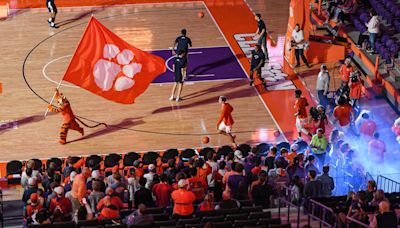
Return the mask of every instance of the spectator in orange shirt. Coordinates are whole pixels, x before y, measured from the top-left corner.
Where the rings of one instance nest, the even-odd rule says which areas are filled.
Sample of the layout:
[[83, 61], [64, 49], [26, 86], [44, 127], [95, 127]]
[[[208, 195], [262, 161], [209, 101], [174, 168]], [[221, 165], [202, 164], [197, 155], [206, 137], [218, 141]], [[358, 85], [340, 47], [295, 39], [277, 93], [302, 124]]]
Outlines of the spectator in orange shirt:
[[56, 198], [53, 198], [50, 203], [50, 213], [53, 214], [56, 209], [60, 210], [62, 213], [64, 217], [69, 215], [72, 211], [72, 207], [71, 203], [69, 199], [64, 197], [64, 190], [62, 186], [60, 186], [54, 189], [55, 194], [56, 192]]
[[339, 123], [339, 127], [345, 132], [349, 129], [351, 121], [353, 118], [353, 114], [354, 116], [353, 110], [351, 106], [347, 101], [345, 97], [341, 96], [338, 100], [338, 106], [335, 107], [333, 115], [334, 115], [335, 120]]
[[96, 207], [97, 207], [97, 210], [100, 211], [106, 206], [106, 202], [105, 199], [108, 195], [108, 197], [111, 201], [111, 202], [116, 208], [120, 210], [123, 209], [123, 203], [121, 199], [118, 196], [114, 195], [114, 190], [110, 187], [109, 186], [106, 190], [106, 196], [99, 201]]
[[341, 87], [339, 88], [343, 88], [346, 85], [348, 85], [350, 78], [350, 74], [354, 71], [352, 66], [351, 65], [351, 60], [350, 58], [346, 58], [343, 65], [341, 66], [340, 71], [341, 83]]
[[217, 129], [219, 133], [228, 136], [229, 139], [235, 148], [236, 146], [235, 140], [236, 136], [231, 133], [232, 127], [234, 123], [234, 121], [231, 113], [233, 112], [233, 107], [228, 103], [227, 102], [227, 98], [224, 96], [220, 96], [218, 101], [221, 105], [221, 114], [217, 122]]
[[41, 210], [43, 207], [43, 205], [40, 205], [38, 202], [38, 197], [37, 193], [32, 193], [30, 196], [30, 203], [27, 205], [24, 218], [30, 218], [34, 214]]
[[104, 219], [119, 219], [120, 217], [119, 211], [117, 207], [113, 204], [110, 196], [105, 196], [104, 201], [104, 206], [101, 210], [100, 215], [99, 213], [98, 218], [100, 221]]
[[213, 211], [215, 207], [214, 202], [214, 198], [212, 193], [209, 193], [205, 195], [203, 202], [200, 203], [198, 207], [198, 211]]
[[171, 194], [173, 190], [171, 186], [168, 183], [168, 182], [166, 174], [162, 174], [159, 176], [160, 182], [156, 184], [152, 187], [152, 190], [153, 194], [156, 198], [156, 205], [159, 207], [165, 207], [170, 206], [171, 200]]
[[72, 187], [71, 192], [71, 199], [72, 207], [74, 212], [78, 210], [81, 206], [82, 202], [82, 200], [87, 194], [86, 184], [86, 180], [90, 177], [91, 173], [90, 169], [86, 167], [83, 167], [81, 173], [75, 176]]
[[298, 153], [297, 152], [299, 146], [297, 145], [299, 144], [292, 144], [290, 148], [290, 152], [285, 156], [286, 159], [289, 163], [289, 165], [293, 164], [293, 161], [295, 157], [296, 157]]
[[194, 210], [193, 203], [196, 199], [196, 197], [194, 193], [188, 190], [187, 190], [189, 183], [186, 179], [180, 179], [178, 183], [178, 190], [173, 191], [171, 197], [174, 203], [173, 209], [173, 213], [174, 217], [182, 218], [189, 217], [193, 214]]
[[200, 158], [195, 161], [195, 165], [197, 170], [197, 174], [195, 176], [202, 179], [202, 180], [207, 181], [207, 176], [212, 173], [212, 169], [209, 164], [205, 162], [202, 158]]
[[296, 101], [295, 102], [294, 108], [296, 112], [295, 114], [296, 118], [296, 127], [298, 132], [299, 138], [301, 138], [301, 134], [302, 132], [307, 135], [311, 137], [312, 137], [312, 134], [308, 132], [308, 131], [305, 127], [308, 121], [307, 117], [307, 113], [306, 108], [308, 105], [307, 99], [303, 96], [302, 95], [302, 91], [298, 89], [295, 92]]

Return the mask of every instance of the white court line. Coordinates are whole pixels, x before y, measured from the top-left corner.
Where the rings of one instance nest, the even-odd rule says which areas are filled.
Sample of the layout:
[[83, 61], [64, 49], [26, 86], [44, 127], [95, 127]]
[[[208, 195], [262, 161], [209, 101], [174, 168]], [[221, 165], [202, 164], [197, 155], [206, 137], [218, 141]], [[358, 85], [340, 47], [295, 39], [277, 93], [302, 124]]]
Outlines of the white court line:
[[[202, 1], [203, 4], [208, 13], [218, 29], [222, 36], [224, 37], [225, 41], [228, 45], [232, 53], [235, 57], [238, 63], [241, 67], [245, 74], [248, 76], [246, 71], [239, 60], [238, 59], [230, 44], [227, 40], [225, 36], [217, 23], [215, 19], [208, 8], [206, 4]], [[255, 91], [257, 92], [258, 96], [274, 122], [276, 126], [279, 130], [285, 141], [289, 142], [286, 137], [284, 133], [278, 124], [276, 120], [272, 114], [270, 110], [262, 98], [260, 94], [256, 88], [254, 86]], [[250, 9], [252, 12], [251, 8]]]
[[[184, 84], [187, 85], [192, 85], [198, 83], [216, 82], [229, 81], [244, 80], [248, 80], [245, 78], [229, 78], [225, 79], [213, 79], [209, 80], [191, 81], [184, 81]], [[150, 86], [156, 86], [171, 85], [175, 83], [176, 82], [161, 82], [159, 83], [151, 83]]]
[[[174, 72], [173, 69], [168, 66], [169, 61], [175, 57], [177, 56], [174, 55], [170, 57], [165, 61], [165, 65], [167, 69], [171, 72]], [[199, 75], [195, 74], [191, 74], [188, 76], [201, 77], [206, 77], [215, 76], [215, 74], [209, 74]], [[204, 53], [200, 51], [198, 52], [188, 52], [189, 56], [191, 54], [200, 54]]]
[[[64, 55], [66, 56], [62, 56], [58, 58], [52, 60], [45, 64], [42, 70], [42, 73], [45, 78], [49, 81], [54, 83], [58, 85], [59, 83], [59, 81], [55, 81], [50, 78], [46, 73], [46, 70], [48, 66], [52, 63], [64, 58], [70, 57], [73, 55]], [[81, 88], [79, 87], [74, 85], [62, 84], [60, 85], [63, 86], [73, 88]]]
[[212, 77], [216, 75], [214, 74], [207, 74], [199, 75], [195, 74], [191, 74], [188, 76], [195, 77]]

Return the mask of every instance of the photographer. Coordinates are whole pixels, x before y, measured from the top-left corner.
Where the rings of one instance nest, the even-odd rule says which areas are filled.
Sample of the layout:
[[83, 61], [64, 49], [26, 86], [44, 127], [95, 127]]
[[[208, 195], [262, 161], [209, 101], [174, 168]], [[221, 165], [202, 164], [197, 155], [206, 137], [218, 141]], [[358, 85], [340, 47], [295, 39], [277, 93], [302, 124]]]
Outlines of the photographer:
[[300, 67], [300, 55], [305, 65], [309, 68], [310, 68], [310, 66], [304, 54], [304, 50], [308, 45], [307, 41], [304, 39], [304, 35], [303, 30], [300, 29], [300, 25], [298, 24], [296, 24], [295, 28], [292, 33], [292, 35], [291, 46], [295, 48], [295, 53], [296, 63], [295, 67]]
[[321, 104], [324, 108], [325, 110], [328, 105], [329, 102], [328, 101], [327, 95], [329, 91], [330, 76], [326, 65], [324, 64], [322, 64], [317, 78], [316, 89], [318, 94], [319, 104]]
[[324, 107], [321, 105], [317, 105], [319, 106], [313, 107], [310, 110], [309, 123], [312, 122], [313, 128], [313, 132], [311, 133], [315, 134], [317, 133], [317, 129], [321, 128], [325, 133], [325, 125], [329, 123], [328, 122], [325, 111]]
[[350, 74], [350, 80], [349, 84], [350, 90], [349, 98], [350, 98], [353, 109], [359, 109], [359, 100], [362, 94], [362, 85], [359, 71], [356, 71]]

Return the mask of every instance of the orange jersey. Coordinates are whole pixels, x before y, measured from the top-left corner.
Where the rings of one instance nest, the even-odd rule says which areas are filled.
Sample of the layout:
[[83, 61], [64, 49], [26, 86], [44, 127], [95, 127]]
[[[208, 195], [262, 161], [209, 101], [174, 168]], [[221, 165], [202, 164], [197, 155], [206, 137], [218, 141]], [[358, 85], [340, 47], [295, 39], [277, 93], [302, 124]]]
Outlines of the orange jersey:
[[224, 103], [222, 106], [221, 110], [221, 114], [217, 122], [217, 126], [219, 126], [223, 120], [226, 126], [231, 126], [235, 123], [234, 122], [233, 118], [231, 114], [233, 111], [233, 107], [228, 103]]
[[173, 213], [178, 215], [185, 216], [193, 214], [194, 210], [193, 203], [196, 199], [196, 198], [195, 194], [191, 191], [190, 191], [183, 189], [179, 189], [172, 192], [171, 197], [174, 203], [173, 212]]
[[362, 92], [362, 86], [360, 82], [352, 82], [350, 88], [350, 98], [355, 99], [360, 99]]
[[354, 72], [353, 71], [353, 67], [344, 65], [342, 65], [340, 69], [340, 76], [342, 81], [349, 82], [350, 77], [350, 73]]
[[65, 123], [68, 123], [72, 121], [75, 117], [73, 113], [69, 102], [65, 102], [64, 104], [57, 108], [52, 107], [54, 106], [49, 106], [51, 112], [55, 112], [57, 113], [61, 112], [62, 115]]
[[334, 116], [339, 122], [340, 126], [345, 126], [349, 124], [351, 120], [350, 117], [351, 119], [352, 108], [350, 104], [343, 104], [345, 105], [340, 105], [336, 107], [335, 106], [334, 112]]
[[301, 97], [296, 100], [294, 107], [297, 112], [296, 113], [298, 118], [303, 119], [307, 118], [307, 113], [306, 108], [308, 105], [307, 99], [305, 97]]

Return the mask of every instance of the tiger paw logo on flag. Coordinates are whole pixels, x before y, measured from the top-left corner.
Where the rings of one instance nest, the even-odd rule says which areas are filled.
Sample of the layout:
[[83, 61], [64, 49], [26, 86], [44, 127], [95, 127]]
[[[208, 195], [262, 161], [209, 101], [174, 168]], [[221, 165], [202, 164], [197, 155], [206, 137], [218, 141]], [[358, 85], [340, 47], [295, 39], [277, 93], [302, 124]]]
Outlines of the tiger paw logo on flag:
[[86, 29], [66, 71], [63, 80], [70, 82], [95, 94], [115, 102], [126, 104], [132, 104], [138, 96], [145, 92], [152, 81], [166, 70], [165, 62], [162, 58], [141, 50], [131, 45], [123, 40], [103, 25], [92, 16]]
[[132, 62], [135, 56], [133, 52], [126, 49], [120, 52], [119, 48], [117, 46], [110, 44], [105, 44], [103, 51], [103, 55], [104, 59], [98, 60], [94, 67], [93, 72], [94, 78], [97, 86], [103, 90], [103, 91], [107, 91], [111, 89], [118, 91], [122, 91], [130, 88], [134, 86], [135, 82], [134, 77], [137, 73], [141, 72], [142, 65], [134, 62]]

